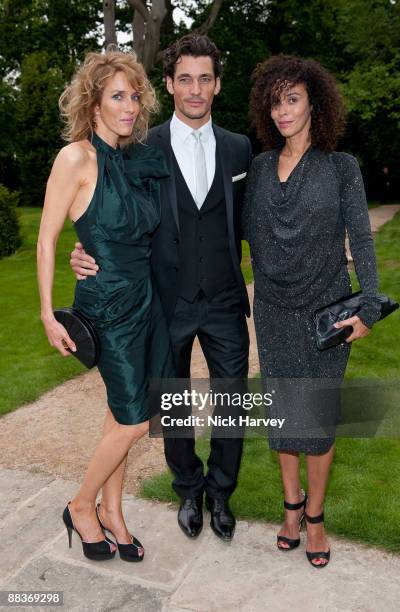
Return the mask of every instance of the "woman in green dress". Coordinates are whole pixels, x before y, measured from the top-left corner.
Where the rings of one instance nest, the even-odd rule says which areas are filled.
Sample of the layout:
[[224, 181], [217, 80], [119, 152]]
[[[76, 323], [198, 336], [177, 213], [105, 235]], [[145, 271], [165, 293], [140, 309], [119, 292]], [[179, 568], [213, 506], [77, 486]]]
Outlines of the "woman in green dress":
[[[48, 182], [38, 241], [38, 271], [41, 302], [41, 316], [50, 344], [66, 356], [76, 348], [64, 327], [53, 316], [52, 293], [56, 243], [65, 220], [69, 216], [86, 251], [94, 257], [99, 267], [97, 275], [77, 282], [74, 307], [91, 320], [100, 338], [101, 350], [98, 367], [106, 387], [108, 404], [102, 439], [96, 448], [78, 493], [64, 510], [63, 519], [68, 531], [70, 545], [72, 529], [80, 535], [85, 556], [97, 560], [113, 558], [117, 546], [103, 534], [106, 529], [114, 535], [121, 558], [128, 561], [142, 561], [144, 553], [142, 545], [127, 530], [121, 507], [122, 486], [128, 451], [132, 445], [147, 432], [151, 412], [149, 404], [149, 379], [173, 376], [168, 330], [164, 320], [159, 299], [152, 285], [150, 271], [151, 235], [160, 221], [159, 179], [168, 174], [163, 157], [157, 149], [142, 144], [147, 132], [149, 116], [156, 106], [154, 91], [135, 55], [112, 51], [104, 54], [90, 53], [60, 99], [60, 107], [66, 122], [65, 137], [71, 143], [61, 149], [55, 160]], [[96, 498], [102, 488], [102, 502], [96, 506]]]

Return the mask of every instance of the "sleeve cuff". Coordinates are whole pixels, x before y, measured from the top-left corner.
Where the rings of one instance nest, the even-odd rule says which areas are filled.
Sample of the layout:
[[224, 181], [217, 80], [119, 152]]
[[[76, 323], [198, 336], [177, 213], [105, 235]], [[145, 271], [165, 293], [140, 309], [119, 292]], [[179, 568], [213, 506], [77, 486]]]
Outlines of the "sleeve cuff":
[[365, 304], [357, 314], [356, 316], [358, 316], [364, 325], [371, 329], [376, 322], [380, 319], [381, 314], [381, 310], [379, 305], [371, 304]]

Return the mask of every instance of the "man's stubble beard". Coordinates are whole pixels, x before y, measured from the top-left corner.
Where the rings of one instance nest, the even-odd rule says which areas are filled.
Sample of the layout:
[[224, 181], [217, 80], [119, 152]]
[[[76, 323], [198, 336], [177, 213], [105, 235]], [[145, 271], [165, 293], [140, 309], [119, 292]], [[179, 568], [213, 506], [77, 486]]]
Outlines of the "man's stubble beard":
[[208, 115], [211, 109], [208, 109], [203, 112], [202, 113], [197, 115], [189, 114], [190, 113], [184, 110], [186, 109], [182, 109], [181, 111], [184, 116], [189, 119], [195, 120], [196, 119], [201, 119]]

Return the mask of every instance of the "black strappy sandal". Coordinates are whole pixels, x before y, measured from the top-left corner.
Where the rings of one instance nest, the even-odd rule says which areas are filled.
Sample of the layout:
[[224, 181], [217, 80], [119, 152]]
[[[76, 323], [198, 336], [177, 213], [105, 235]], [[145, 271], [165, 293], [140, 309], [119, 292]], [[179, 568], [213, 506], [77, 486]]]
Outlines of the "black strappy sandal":
[[[329, 563], [330, 557], [330, 548], [327, 552], [323, 551], [319, 552], [310, 552], [306, 551], [307, 558], [312, 566], [316, 568], [322, 568], [326, 567]], [[315, 524], [319, 523], [324, 521], [324, 515], [323, 511], [320, 515], [312, 517], [305, 512], [305, 518], [307, 522]], [[313, 563], [313, 560], [318, 558], [322, 559], [326, 559], [327, 561], [326, 563], [318, 564]]]
[[[277, 535], [277, 546], [279, 550], [283, 551], [287, 551], [292, 550], [298, 547], [300, 543], [300, 537], [296, 539], [292, 539], [285, 536]], [[289, 503], [284, 499], [284, 505], [285, 509], [290, 510], [298, 510], [303, 507], [305, 509], [307, 498], [307, 494], [302, 490], [302, 492], [304, 495], [304, 499], [300, 502], [293, 504]], [[299, 532], [301, 531], [301, 527], [305, 516], [305, 510], [304, 510], [299, 520]], [[278, 544], [281, 542], [288, 544], [288, 547], [283, 547]]]
[[[118, 542], [116, 538], [115, 538], [119, 553], [121, 560], [132, 562], [139, 562], [143, 560], [144, 556], [144, 549], [142, 545], [135, 537], [130, 534], [131, 540], [131, 544], [122, 544]], [[115, 537], [115, 535], [107, 528], [103, 525], [100, 519], [99, 512], [99, 508], [100, 504], [98, 503], [96, 506], [96, 513], [101, 527], [104, 531], [108, 531]]]

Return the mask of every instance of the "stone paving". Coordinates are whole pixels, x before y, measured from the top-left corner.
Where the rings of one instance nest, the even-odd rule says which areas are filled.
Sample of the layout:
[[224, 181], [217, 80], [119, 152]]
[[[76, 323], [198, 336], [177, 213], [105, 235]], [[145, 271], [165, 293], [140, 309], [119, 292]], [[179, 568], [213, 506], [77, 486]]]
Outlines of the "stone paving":
[[[398, 612], [400, 597], [400, 556], [330, 537], [332, 556], [329, 566], [323, 570], [313, 569], [306, 560], [304, 539], [299, 548], [289, 553], [278, 552], [275, 545], [277, 526], [264, 523], [239, 521], [233, 542], [225, 543], [217, 539], [209, 527], [209, 515], [205, 512], [205, 526], [197, 541], [189, 540], [180, 530], [176, 521], [176, 507], [142, 500], [126, 495], [123, 504], [128, 524], [147, 549], [142, 563], [125, 563], [117, 557], [102, 563], [88, 560], [84, 557], [78, 536], [73, 534], [72, 550], [68, 548], [67, 534], [61, 520], [63, 506], [76, 489], [77, 483], [20, 470], [0, 469], [0, 496], [2, 500], [0, 515], [0, 551], [1, 567], [0, 590], [64, 591], [64, 610], [71, 612], [135, 611], [142, 612], [217, 612], [238, 610], [248, 612], [263, 612], [267, 610], [308, 612], [323, 611]], [[42, 606], [28, 609], [45, 610]], [[0, 606], [0, 610], [11, 609]]]

